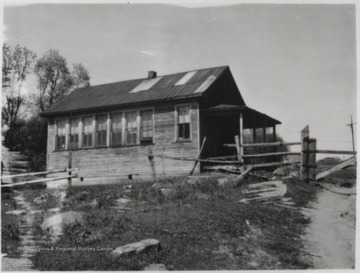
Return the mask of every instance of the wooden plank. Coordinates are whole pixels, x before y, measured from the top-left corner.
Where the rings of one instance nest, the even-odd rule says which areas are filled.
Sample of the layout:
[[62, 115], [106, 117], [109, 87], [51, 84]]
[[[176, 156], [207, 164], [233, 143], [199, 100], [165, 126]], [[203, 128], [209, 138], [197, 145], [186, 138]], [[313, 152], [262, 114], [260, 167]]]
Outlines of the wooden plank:
[[231, 160], [232, 159], [236, 159], [237, 157], [237, 155], [232, 155], [234, 156], [225, 156], [211, 157], [206, 158], [212, 160], [223, 159], [227, 159]]
[[15, 183], [3, 184], [2, 183], [1, 187], [11, 187], [19, 185], [31, 184], [36, 183], [50, 182], [58, 180], [62, 180], [66, 179], [73, 178], [77, 177], [77, 175], [72, 175], [71, 177], [67, 176], [54, 178], [47, 178], [30, 181], [27, 181]]
[[300, 163], [299, 161], [295, 161], [291, 162], [278, 162], [266, 163], [256, 164], [250, 165], [254, 168], [270, 167], [281, 166], [289, 165], [293, 164]]
[[241, 181], [249, 172], [253, 170], [253, 167], [251, 166], [249, 167], [244, 171], [236, 178], [231, 182], [236, 183], [237, 183]]
[[321, 173], [317, 175], [316, 176], [316, 181], [320, 180], [333, 173], [347, 167], [355, 164], [356, 162], [356, 157], [353, 157], [345, 161], [340, 164], [335, 166], [332, 168]]
[[356, 155], [357, 153], [356, 151], [352, 151], [338, 150], [316, 150], [316, 153], [329, 154], [337, 154], [352, 155]]
[[[155, 155], [155, 154], [152, 156], [167, 159], [177, 160], [184, 161], [195, 161], [213, 163], [231, 164], [237, 164], [242, 163], [239, 161], [226, 161], [216, 160], [202, 159], [192, 158], [182, 157], [178, 157], [163, 155]], [[141, 154], [148, 156], [148, 154], [144, 153]]]
[[255, 154], [247, 155], [243, 155], [244, 158], [251, 158], [266, 157], [271, 156], [288, 155], [299, 155], [302, 153], [296, 152], [275, 152], [271, 153]]
[[198, 160], [196, 160], [192, 169], [189, 174], [190, 175], [192, 175], [195, 170], [196, 167], [201, 157], [202, 150], [203, 150], [206, 140], [206, 136], [205, 136], [202, 143], [198, 157]]

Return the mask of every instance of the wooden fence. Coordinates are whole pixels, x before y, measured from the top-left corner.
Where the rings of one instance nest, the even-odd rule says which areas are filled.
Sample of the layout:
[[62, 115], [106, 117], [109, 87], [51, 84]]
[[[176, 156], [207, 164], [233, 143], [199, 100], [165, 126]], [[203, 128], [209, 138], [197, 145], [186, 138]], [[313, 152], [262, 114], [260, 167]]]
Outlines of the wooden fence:
[[[1, 176], [1, 187], [12, 187], [20, 185], [32, 184], [39, 183], [45, 183], [59, 180], [63, 180], [67, 179], [68, 181], [68, 185], [71, 186], [72, 178], [74, 178], [78, 177], [77, 173], [79, 169], [77, 168], [66, 168], [68, 169], [53, 170], [49, 171], [37, 172], [19, 174], [11, 175]], [[8, 179], [17, 178], [36, 177], [42, 175], [54, 174], [58, 174], [59, 173], [68, 173], [68, 175], [62, 176], [61, 177], [45, 178], [30, 180], [26, 181], [22, 181], [14, 183], [10, 181], [8, 181]]]
[[[260, 158], [277, 156], [296, 155], [300, 156], [300, 161], [296, 161], [288, 162], [280, 161], [256, 164], [252, 164], [251, 168], [275, 167], [276, 166], [288, 165], [294, 163], [300, 163], [300, 178], [307, 182], [321, 179], [330, 174], [340, 169], [353, 164], [356, 160], [355, 156], [335, 167], [320, 174], [316, 175], [316, 154], [333, 154], [356, 155], [356, 151], [334, 150], [317, 150], [317, 140], [314, 138], [310, 138], [309, 130], [309, 126], [307, 126], [301, 131], [300, 142], [286, 142], [288, 143], [278, 142], [257, 143], [245, 144], [241, 143], [239, 136], [235, 136], [235, 144], [224, 144], [224, 146], [231, 147], [236, 147], [238, 162], [244, 165], [244, 159], [253, 158]], [[244, 148], [249, 147], [272, 147], [291, 146], [294, 145], [301, 145], [301, 152], [276, 152], [266, 153], [248, 154], [244, 154]]]
[[[190, 172], [190, 176], [194, 171], [198, 162], [216, 164], [241, 166], [242, 171], [238, 174], [242, 177], [246, 175], [253, 175], [249, 172], [256, 168], [275, 167], [300, 163], [300, 179], [307, 182], [312, 181], [319, 180], [340, 169], [353, 164], [356, 162], [356, 151], [322, 150], [317, 150], [317, 140], [314, 138], [310, 138], [309, 129], [308, 125], [301, 131], [300, 142], [277, 142], [255, 143], [244, 144], [239, 136], [235, 136], [235, 143], [227, 144], [223, 144], [224, 146], [236, 148], [237, 154], [234, 156], [225, 156], [205, 158], [200, 157], [206, 140], [206, 136], [203, 140], [199, 154], [197, 158], [179, 157], [149, 153], [143, 153], [148, 157], [150, 162], [155, 158], [159, 158], [184, 161], [193, 161], [194, 165]], [[70, 151], [68, 158], [68, 168], [66, 169], [41, 172], [10, 175], [1, 177], [2, 181], [2, 187], [9, 187], [27, 184], [49, 182], [59, 180], [67, 179], [70, 187], [72, 183], [72, 178], [78, 177], [77, 174], [78, 168], [72, 168], [72, 155]], [[316, 154], [337, 154], [353, 155], [355, 156], [330, 169], [316, 175]], [[248, 154], [244, 154], [244, 148], [267, 147], [289, 147], [287, 146], [301, 145], [301, 152], [295, 152], [288, 151], [280, 152], [272, 152]], [[289, 161], [285, 161], [281, 160], [272, 162], [252, 164], [245, 164], [244, 159], [273, 157], [278, 156], [283, 157], [289, 155], [298, 155], [301, 160]], [[38, 179], [14, 183], [6, 182], [6, 179], [20, 177], [38, 176], [41, 175], [54, 174], [56, 173], [67, 173], [67, 175], [62, 177]]]

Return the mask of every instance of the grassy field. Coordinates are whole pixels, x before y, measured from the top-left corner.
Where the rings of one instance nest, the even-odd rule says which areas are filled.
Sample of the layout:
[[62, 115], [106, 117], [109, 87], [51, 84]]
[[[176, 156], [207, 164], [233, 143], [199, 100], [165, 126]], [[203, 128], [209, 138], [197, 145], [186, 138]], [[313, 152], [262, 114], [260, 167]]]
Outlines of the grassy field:
[[[257, 203], [247, 204], [236, 202], [245, 197], [241, 190], [253, 180], [245, 180], [239, 187], [227, 186], [219, 186], [215, 177], [188, 184], [186, 177], [179, 177], [153, 182], [134, 183], [130, 189], [120, 185], [77, 187], [68, 190], [68, 195], [62, 211], [82, 211], [87, 213], [87, 220], [85, 224], [78, 223], [66, 226], [63, 236], [59, 242], [46, 245], [32, 257], [36, 269], [43, 270], [139, 270], [152, 263], [163, 263], [168, 270], [216, 270], [225, 269], [229, 270], [252, 269], [304, 269], [312, 266], [302, 259], [302, 244], [300, 237], [309, 221], [298, 210]], [[110, 249], [147, 238], [158, 239], [161, 243], [162, 251], [116, 259], [109, 258]], [[287, 197], [291, 197], [298, 207], [302, 207], [315, 200], [317, 189], [294, 179], [285, 182], [288, 188]], [[112, 208], [117, 198], [127, 198], [131, 200], [127, 205], [128, 210], [120, 211]], [[25, 196], [31, 200], [43, 194], [44, 190], [26, 190]], [[52, 194], [49, 202], [38, 205], [39, 210], [58, 206]], [[169, 190], [161, 191], [162, 186]]]

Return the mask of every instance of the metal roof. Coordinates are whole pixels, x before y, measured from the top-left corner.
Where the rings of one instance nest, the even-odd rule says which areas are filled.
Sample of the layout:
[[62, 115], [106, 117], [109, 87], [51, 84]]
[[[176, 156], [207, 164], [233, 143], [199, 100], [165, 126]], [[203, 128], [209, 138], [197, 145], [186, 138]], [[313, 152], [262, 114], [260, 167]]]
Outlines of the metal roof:
[[[45, 116], [59, 115], [71, 112], [77, 112], [104, 109], [121, 106], [176, 99], [197, 97], [201, 97], [224, 71], [231, 72], [228, 66], [217, 67], [197, 70], [192, 70], [197, 73], [191, 73], [192, 76], [185, 80], [181, 81], [190, 71], [160, 76], [149, 82], [148, 78], [137, 79], [93, 86], [77, 89], [72, 92], [63, 99], [52, 106], [40, 115]], [[180, 81], [185, 83], [176, 85]]]
[[269, 116], [251, 108], [245, 105], [235, 105], [225, 104], [221, 104], [216, 106], [209, 108], [211, 109], [204, 110], [207, 114], [222, 115], [238, 113], [243, 113], [244, 117], [244, 128], [248, 128], [263, 127], [272, 126], [277, 124], [281, 124], [281, 122]]

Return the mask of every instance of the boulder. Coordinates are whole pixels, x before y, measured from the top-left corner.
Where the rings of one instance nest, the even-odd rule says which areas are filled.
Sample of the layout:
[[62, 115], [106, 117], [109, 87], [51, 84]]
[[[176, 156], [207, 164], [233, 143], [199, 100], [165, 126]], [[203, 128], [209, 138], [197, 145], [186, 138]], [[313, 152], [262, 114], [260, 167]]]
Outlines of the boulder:
[[93, 200], [89, 203], [89, 205], [92, 209], [93, 207], [93, 209], [98, 207], [98, 203], [97, 199], [95, 199]]
[[131, 201], [130, 199], [124, 198], [120, 198], [114, 201], [117, 203], [115, 204], [124, 205]]
[[223, 178], [219, 178], [217, 181], [219, 186], [225, 186], [228, 182], [229, 184], [229, 179], [225, 177]]
[[160, 242], [158, 240], [154, 239], [147, 239], [134, 243], [129, 244], [119, 247], [118, 247], [111, 252], [110, 255], [115, 258], [118, 258], [123, 256], [126, 255], [138, 254], [152, 250], [159, 251], [161, 248]]
[[13, 211], [9, 211], [5, 212], [5, 214], [10, 215], [14, 215], [16, 216], [26, 214], [26, 211], [24, 210], [11, 210]]
[[161, 191], [165, 198], [167, 198], [171, 197], [173, 191], [171, 190], [173, 189], [167, 188], [162, 188]]
[[151, 264], [147, 266], [142, 270], [145, 271], [165, 271], [167, 270], [164, 264]]
[[289, 174], [289, 168], [285, 166], [286, 167], [280, 167], [274, 170], [273, 175], [276, 176], [282, 177], [284, 176], [288, 176]]
[[59, 236], [62, 234], [63, 226], [66, 225], [77, 223], [81, 224], [85, 222], [86, 218], [86, 213], [82, 212], [72, 211], [56, 214], [45, 219], [43, 223], [41, 224], [41, 228], [45, 231], [55, 236]]
[[54, 214], [58, 213], [58, 211], [59, 213], [61, 209], [57, 207], [55, 208], [51, 208], [47, 210], [47, 213]]
[[59, 208], [51, 208], [47, 210], [45, 216], [46, 214], [46, 218], [51, 216], [60, 212], [61, 209]]
[[38, 205], [45, 203], [46, 201], [47, 203], [47, 198], [46, 200], [43, 196], [40, 196], [35, 198], [34, 197], [33, 202]]

